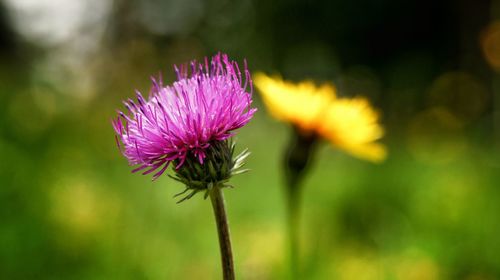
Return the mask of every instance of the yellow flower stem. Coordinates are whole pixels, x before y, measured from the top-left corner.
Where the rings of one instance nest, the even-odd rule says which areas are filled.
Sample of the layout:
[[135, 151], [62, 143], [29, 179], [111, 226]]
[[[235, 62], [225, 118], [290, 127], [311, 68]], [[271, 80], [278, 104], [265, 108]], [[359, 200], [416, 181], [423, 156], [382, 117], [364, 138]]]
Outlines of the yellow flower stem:
[[296, 279], [300, 279], [299, 275], [300, 271], [299, 266], [300, 263], [299, 258], [299, 236], [298, 232], [299, 228], [299, 221], [300, 215], [299, 211], [300, 207], [299, 205], [300, 201], [300, 190], [298, 184], [294, 183], [290, 181], [287, 187], [287, 218], [289, 250], [290, 279], [294, 280]]
[[219, 242], [221, 254], [221, 260], [223, 275], [223, 280], [234, 280], [235, 278], [233, 261], [232, 250], [229, 227], [227, 217], [224, 198], [221, 186], [216, 185], [210, 192], [210, 196], [216, 222], [216, 226], [218, 231]]
[[313, 134], [307, 134], [294, 127], [290, 144], [286, 152], [285, 163], [287, 211], [287, 218], [289, 249], [290, 280], [301, 279], [300, 275], [301, 271], [300, 266], [300, 255], [299, 251], [300, 237], [299, 236], [300, 222], [301, 183], [302, 179], [306, 172], [311, 158], [313, 155], [317, 137]]

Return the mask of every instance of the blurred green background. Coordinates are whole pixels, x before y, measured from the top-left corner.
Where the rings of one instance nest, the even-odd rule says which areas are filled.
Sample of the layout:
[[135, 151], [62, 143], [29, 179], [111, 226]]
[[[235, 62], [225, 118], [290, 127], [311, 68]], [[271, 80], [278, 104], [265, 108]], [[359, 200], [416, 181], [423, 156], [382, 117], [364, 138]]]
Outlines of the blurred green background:
[[[172, 196], [184, 188], [165, 176], [151, 183], [151, 177], [130, 173], [131, 169], [116, 147], [110, 120], [122, 109], [121, 100], [134, 96], [134, 89], [148, 92], [150, 76], [162, 72], [169, 83], [174, 80], [172, 65], [224, 51], [240, 62], [246, 57], [250, 70], [282, 75], [287, 79], [297, 81], [308, 78], [335, 83], [341, 96], [366, 95], [383, 114], [389, 158], [379, 166], [352, 158], [323, 142], [305, 182], [301, 234], [302, 264], [307, 279], [455, 279], [478, 280], [500, 279], [500, 22], [500, 1], [409, 0], [354, 1], [184, 0], [2, 0], [0, 4], [0, 279], [218, 279], [220, 275], [218, 245], [210, 204], [199, 196], [178, 206]], [[226, 191], [237, 273], [239, 279], [283, 279], [286, 275], [285, 221], [282, 182], [282, 156], [291, 128], [270, 118], [255, 92], [255, 105], [260, 109], [253, 120], [237, 134], [239, 150], [248, 147], [252, 152], [247, 165], [253, 170], [232, 180], [236, 188]]]

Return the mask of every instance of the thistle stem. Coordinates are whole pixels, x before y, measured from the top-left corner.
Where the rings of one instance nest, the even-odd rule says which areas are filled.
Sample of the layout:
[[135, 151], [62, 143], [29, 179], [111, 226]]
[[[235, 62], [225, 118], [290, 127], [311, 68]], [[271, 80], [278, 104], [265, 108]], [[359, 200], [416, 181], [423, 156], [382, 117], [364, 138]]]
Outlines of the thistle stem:
[[232, 252], [230, 236], [229, 227], [225, 207], [225, 203], [223, 193], [221, 187], [215, 186], [210, 192], [210, 196], [215, 217], [218, 234], [220, 248], [221, 254], [221, 260], [224, 280], [234, 280], [235, 278]]

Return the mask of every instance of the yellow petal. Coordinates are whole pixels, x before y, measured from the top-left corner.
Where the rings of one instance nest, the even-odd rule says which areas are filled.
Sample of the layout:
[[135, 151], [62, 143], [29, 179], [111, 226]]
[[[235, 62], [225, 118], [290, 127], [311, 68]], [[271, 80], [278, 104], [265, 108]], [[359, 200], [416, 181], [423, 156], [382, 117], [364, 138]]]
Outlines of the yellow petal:
[[317, 87], [312, 81], [307, 81], [295, 84], [284, 81], [280, 78], [273, 78], [261, 73], [257, 73], [254, 77], [254, 83], [262, 96], [267, 108], [274, 117], [280, 120], [293, 123], [304, 130], [314, 130], [320, 118], [322, 113], [331, 101], [335, 99], [335, 90], [333, 86], [327, 84]]
[[377, 162], [386, 158], [386, 150], [384, 146], [374, 142], [382, 137], [384, 133], [383, 129], [378, 122], [378, 113], [372, 108], [367, 100], [363, 98], [355, 98], [351, 99], [344, 98], [334, 100], [325, 111], [324, 115], [324, 119], [318, 127], [317, 132], [323, 137], [328, 140], [335, 146], [357, 157]]

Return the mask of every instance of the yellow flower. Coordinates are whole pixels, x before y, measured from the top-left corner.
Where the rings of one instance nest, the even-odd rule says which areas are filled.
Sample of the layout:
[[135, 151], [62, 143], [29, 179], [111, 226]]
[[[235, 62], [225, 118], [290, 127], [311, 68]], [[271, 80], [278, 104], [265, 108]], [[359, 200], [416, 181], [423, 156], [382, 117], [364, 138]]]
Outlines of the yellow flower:
[[386, 158], [386, 149], [382, 144], [374, 142], [383, 136], [383, 129], [378, 122], [379, 116], [366, 99], [360, 97], [354, 98], [337, 98], [334, 86], [330, 84], [316, 86], [311, 80], [295, 84], [285, 81], [280, 78], [273, 78], [258, 72], [254, 77], [254, 82], [262, 96], [267, 108], [274, 117], [280, 120], [294, 124], [306, 133], [315, 133], [326, 139], [335, 146], [357, 157], [377, 162]]
[[311, 81], [307, 81], [297, 84], [293, 84], [282, 80], [278, 78], [274, 79], [267, 76], [261, 73], [257, 73], [254, 77], [254, 82], [261, 93], [264, 101], [271, 114], [276, 118], [282, 121], [290, 122], [296, 125], [301, 129], [307, 131], [315, 129], [323, 111], [325, 110], [327, 105], [335, 98], [335, 91], [333, 87], [329, 85], [323, 85], [318, 87]]

